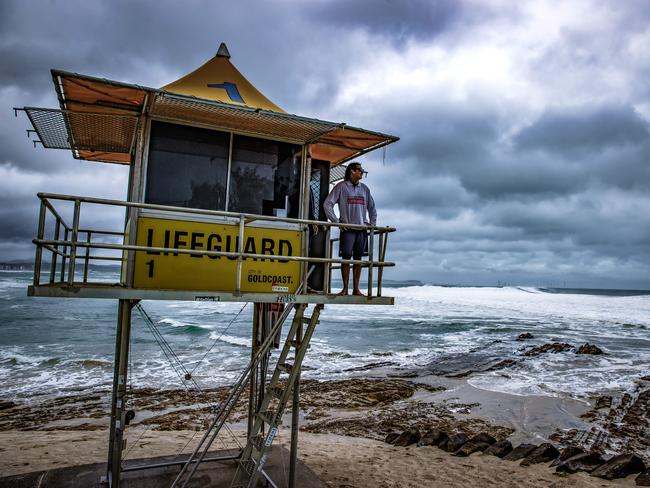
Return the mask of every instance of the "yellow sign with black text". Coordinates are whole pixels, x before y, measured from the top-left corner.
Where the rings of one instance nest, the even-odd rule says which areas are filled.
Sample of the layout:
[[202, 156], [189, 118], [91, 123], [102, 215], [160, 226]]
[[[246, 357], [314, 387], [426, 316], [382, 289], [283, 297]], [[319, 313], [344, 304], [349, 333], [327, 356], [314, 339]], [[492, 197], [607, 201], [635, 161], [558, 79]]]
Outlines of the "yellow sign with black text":
[[[137, 251], [135, 258], [134, 287], [140, 288], [231, 292], [236, 290], [237, 257], [211, 256], [194, 253], [151, 251]], [[239, 243], [239, 225], [233, 225], [151, 218], [138, 218], [136, 245], [141, 246], [203, 251], [237, 252]], [[300, 280], [300, 262], [280, 259], [260, 258], [247, 258], [242, 261], [241, 292], [282, 293], [295, 293]], [[243, 253], [285, 256], [300, 256], [302, 247], [302, 235], [299, 231], [246, 226], [244, 231]]]

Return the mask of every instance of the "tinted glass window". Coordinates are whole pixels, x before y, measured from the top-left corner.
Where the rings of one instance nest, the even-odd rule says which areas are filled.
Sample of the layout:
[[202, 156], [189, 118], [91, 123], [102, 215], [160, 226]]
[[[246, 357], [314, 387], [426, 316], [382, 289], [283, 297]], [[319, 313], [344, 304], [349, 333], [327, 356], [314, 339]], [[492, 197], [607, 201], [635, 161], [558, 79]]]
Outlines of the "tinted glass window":
[[230, 134], [211, 130], [159, 122], [152, 123], [148, 163], [145, 202], [157, 204], [214, 210], [225, 210], [228, 155]]
[[300, 187], [300, 147], [284, 143], [236, 135], [234, 136], [228, 211], [266, 215], [283, 216], [297, 218], [298, 214]]

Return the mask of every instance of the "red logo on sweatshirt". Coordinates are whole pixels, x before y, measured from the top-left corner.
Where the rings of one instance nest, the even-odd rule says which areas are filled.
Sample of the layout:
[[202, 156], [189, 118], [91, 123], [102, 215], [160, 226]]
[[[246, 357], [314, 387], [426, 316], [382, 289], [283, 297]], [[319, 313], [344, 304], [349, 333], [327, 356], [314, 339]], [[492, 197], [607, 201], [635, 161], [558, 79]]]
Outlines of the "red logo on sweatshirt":
[[361, 196], [358, 196], [354, 197], [350, 196], [347, 200], [348, 205], [365, 205], [365, 198]]

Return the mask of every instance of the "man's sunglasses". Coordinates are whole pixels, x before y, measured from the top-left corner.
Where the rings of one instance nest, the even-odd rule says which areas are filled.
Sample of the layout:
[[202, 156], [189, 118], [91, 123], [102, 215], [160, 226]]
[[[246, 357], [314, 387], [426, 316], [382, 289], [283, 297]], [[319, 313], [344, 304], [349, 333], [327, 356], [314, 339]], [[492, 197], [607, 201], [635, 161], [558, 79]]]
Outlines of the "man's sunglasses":
[[368, 171], [364, 170], [362, 169], [364, 168], [354, 168], [353, 171], [360, 171], [363, 175], [367, 176], [368, 175]]

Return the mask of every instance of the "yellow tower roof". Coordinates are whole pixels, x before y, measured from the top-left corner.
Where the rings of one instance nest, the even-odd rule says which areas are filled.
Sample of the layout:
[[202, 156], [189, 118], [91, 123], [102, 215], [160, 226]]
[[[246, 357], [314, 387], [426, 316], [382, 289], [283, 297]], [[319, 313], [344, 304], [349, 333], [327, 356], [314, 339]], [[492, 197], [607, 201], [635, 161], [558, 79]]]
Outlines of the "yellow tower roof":
[[225, 44], [221, 43], [217, 54], [197, 69], [175, 81], [161, 88], [167, 92], [209, 100], [284, 113], [282, 109], [269, 100], [244, 77], [230, 61], [230, 55]]

